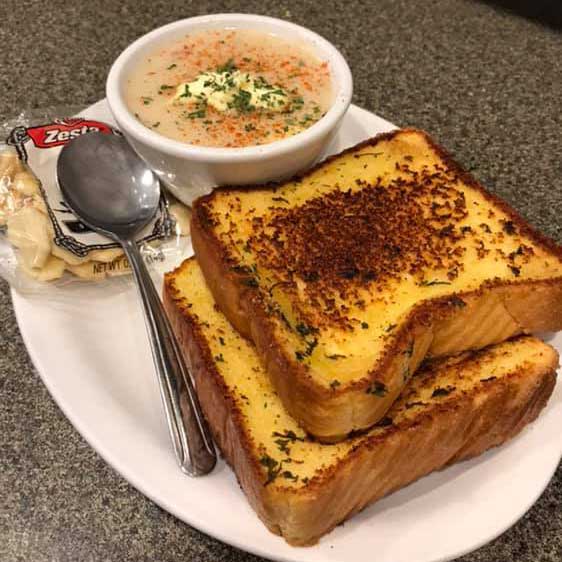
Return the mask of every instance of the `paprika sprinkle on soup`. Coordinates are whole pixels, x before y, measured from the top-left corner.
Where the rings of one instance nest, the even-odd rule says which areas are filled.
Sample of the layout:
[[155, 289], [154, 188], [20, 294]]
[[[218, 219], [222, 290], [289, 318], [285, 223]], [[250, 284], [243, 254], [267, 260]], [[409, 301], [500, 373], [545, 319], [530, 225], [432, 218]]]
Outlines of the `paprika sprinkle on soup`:
[[211, 147], [240, 147], [262, 145], [294, 135], [308, 128], [324, 116], [333, 101], [333, 90], [328, 63], [319, 59], [307, 46], [287, 41], [276, 36], [251, 30], [218, 29], [191, 34], [169, 45], [164, 45], [140, 63], [129, 76], [126, 88], [127, 105], [136, 118], [146, 126], [167, 137], [190, 144]]

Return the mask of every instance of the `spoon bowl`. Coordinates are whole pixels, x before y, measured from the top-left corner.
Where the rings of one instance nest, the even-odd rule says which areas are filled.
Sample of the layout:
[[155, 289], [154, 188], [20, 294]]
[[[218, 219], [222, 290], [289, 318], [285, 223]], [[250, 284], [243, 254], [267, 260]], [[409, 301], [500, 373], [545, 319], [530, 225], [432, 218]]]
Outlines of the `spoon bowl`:
[[68, 205], [87, 225], [113, 238], [116, 235], [125, 238], [133, 237], [149, 223], [157, 211], [160, 199], [160, 185], [156, 176], [137, 155], [122, 135], [93, 132], [78, 137], [64, 147], [58, 159], [57, 170], [59, 184]]

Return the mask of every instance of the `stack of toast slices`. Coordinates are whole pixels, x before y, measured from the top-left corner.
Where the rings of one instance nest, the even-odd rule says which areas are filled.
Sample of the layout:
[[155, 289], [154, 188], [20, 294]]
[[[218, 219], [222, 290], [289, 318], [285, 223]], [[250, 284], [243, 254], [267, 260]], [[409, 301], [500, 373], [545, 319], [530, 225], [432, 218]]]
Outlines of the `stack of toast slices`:
[[194, 375], [201, 403], [216, 441], [252, 505], [267, 527], [294, 545], [308, 545], [375, 500], [435, 470], [479, 454], [508, 440], [539, 415], [554, 389], [558, 356], [555, 350], [529, 333], [562, 330], [562, 249], [532, 228], [502, 201], [489, 194], [422, 131], [404, 129], [380, 135], [332, 157], [300, 177], [278, 184], [258, 187], [218, 189], [194, 203], [191, 229], [195, 255], [165, 277], [164, 305]]

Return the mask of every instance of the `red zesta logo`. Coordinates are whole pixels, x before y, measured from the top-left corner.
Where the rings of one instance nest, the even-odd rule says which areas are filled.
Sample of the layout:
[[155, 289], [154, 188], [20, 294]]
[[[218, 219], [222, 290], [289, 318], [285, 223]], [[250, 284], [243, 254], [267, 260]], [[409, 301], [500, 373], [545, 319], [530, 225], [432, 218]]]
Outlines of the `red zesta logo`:
[[28, 128], [27, 133], [37, 148], [50, 148], [65, 145], [71, 140], [83, 134], [90, 132], [100, 131], [104, 133], [112, 133], [111, 127], [105, 123], [91, 120], [77, 119], [63, 119], [51, 124]]

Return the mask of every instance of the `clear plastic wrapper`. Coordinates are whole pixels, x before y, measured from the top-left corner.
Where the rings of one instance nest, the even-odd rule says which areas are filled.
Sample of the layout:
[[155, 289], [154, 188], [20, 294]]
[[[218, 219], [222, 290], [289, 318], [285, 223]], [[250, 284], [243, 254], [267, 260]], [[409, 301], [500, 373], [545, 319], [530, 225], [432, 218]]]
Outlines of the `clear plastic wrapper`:
[[[129, 264], [120, 247], [112, 241], [91, 230], [74, 215], [65, 203], [57, 183], [56, 166], [58, 155], [63, 146], [79, 135], [98, 130], [108, 134], [121, 134], [108, 123], [80, 117], [65, 118], [60, 116], [78, 114], [77, 108], [53, 108], [48, 110], [25, 112], [0, 126], [0, 276], [19, 292], [27, 295], [40, 294], [60, 297], [69, 286], [79, 283], [111, 283], [113, 287], [131, 283]], [[163, 192], [156, 216], [139, 235], [138, 240], [143, 256], [157, 281], [165, 271], [172, 269], [191, 251], [189, 232], [190, 209]]]

